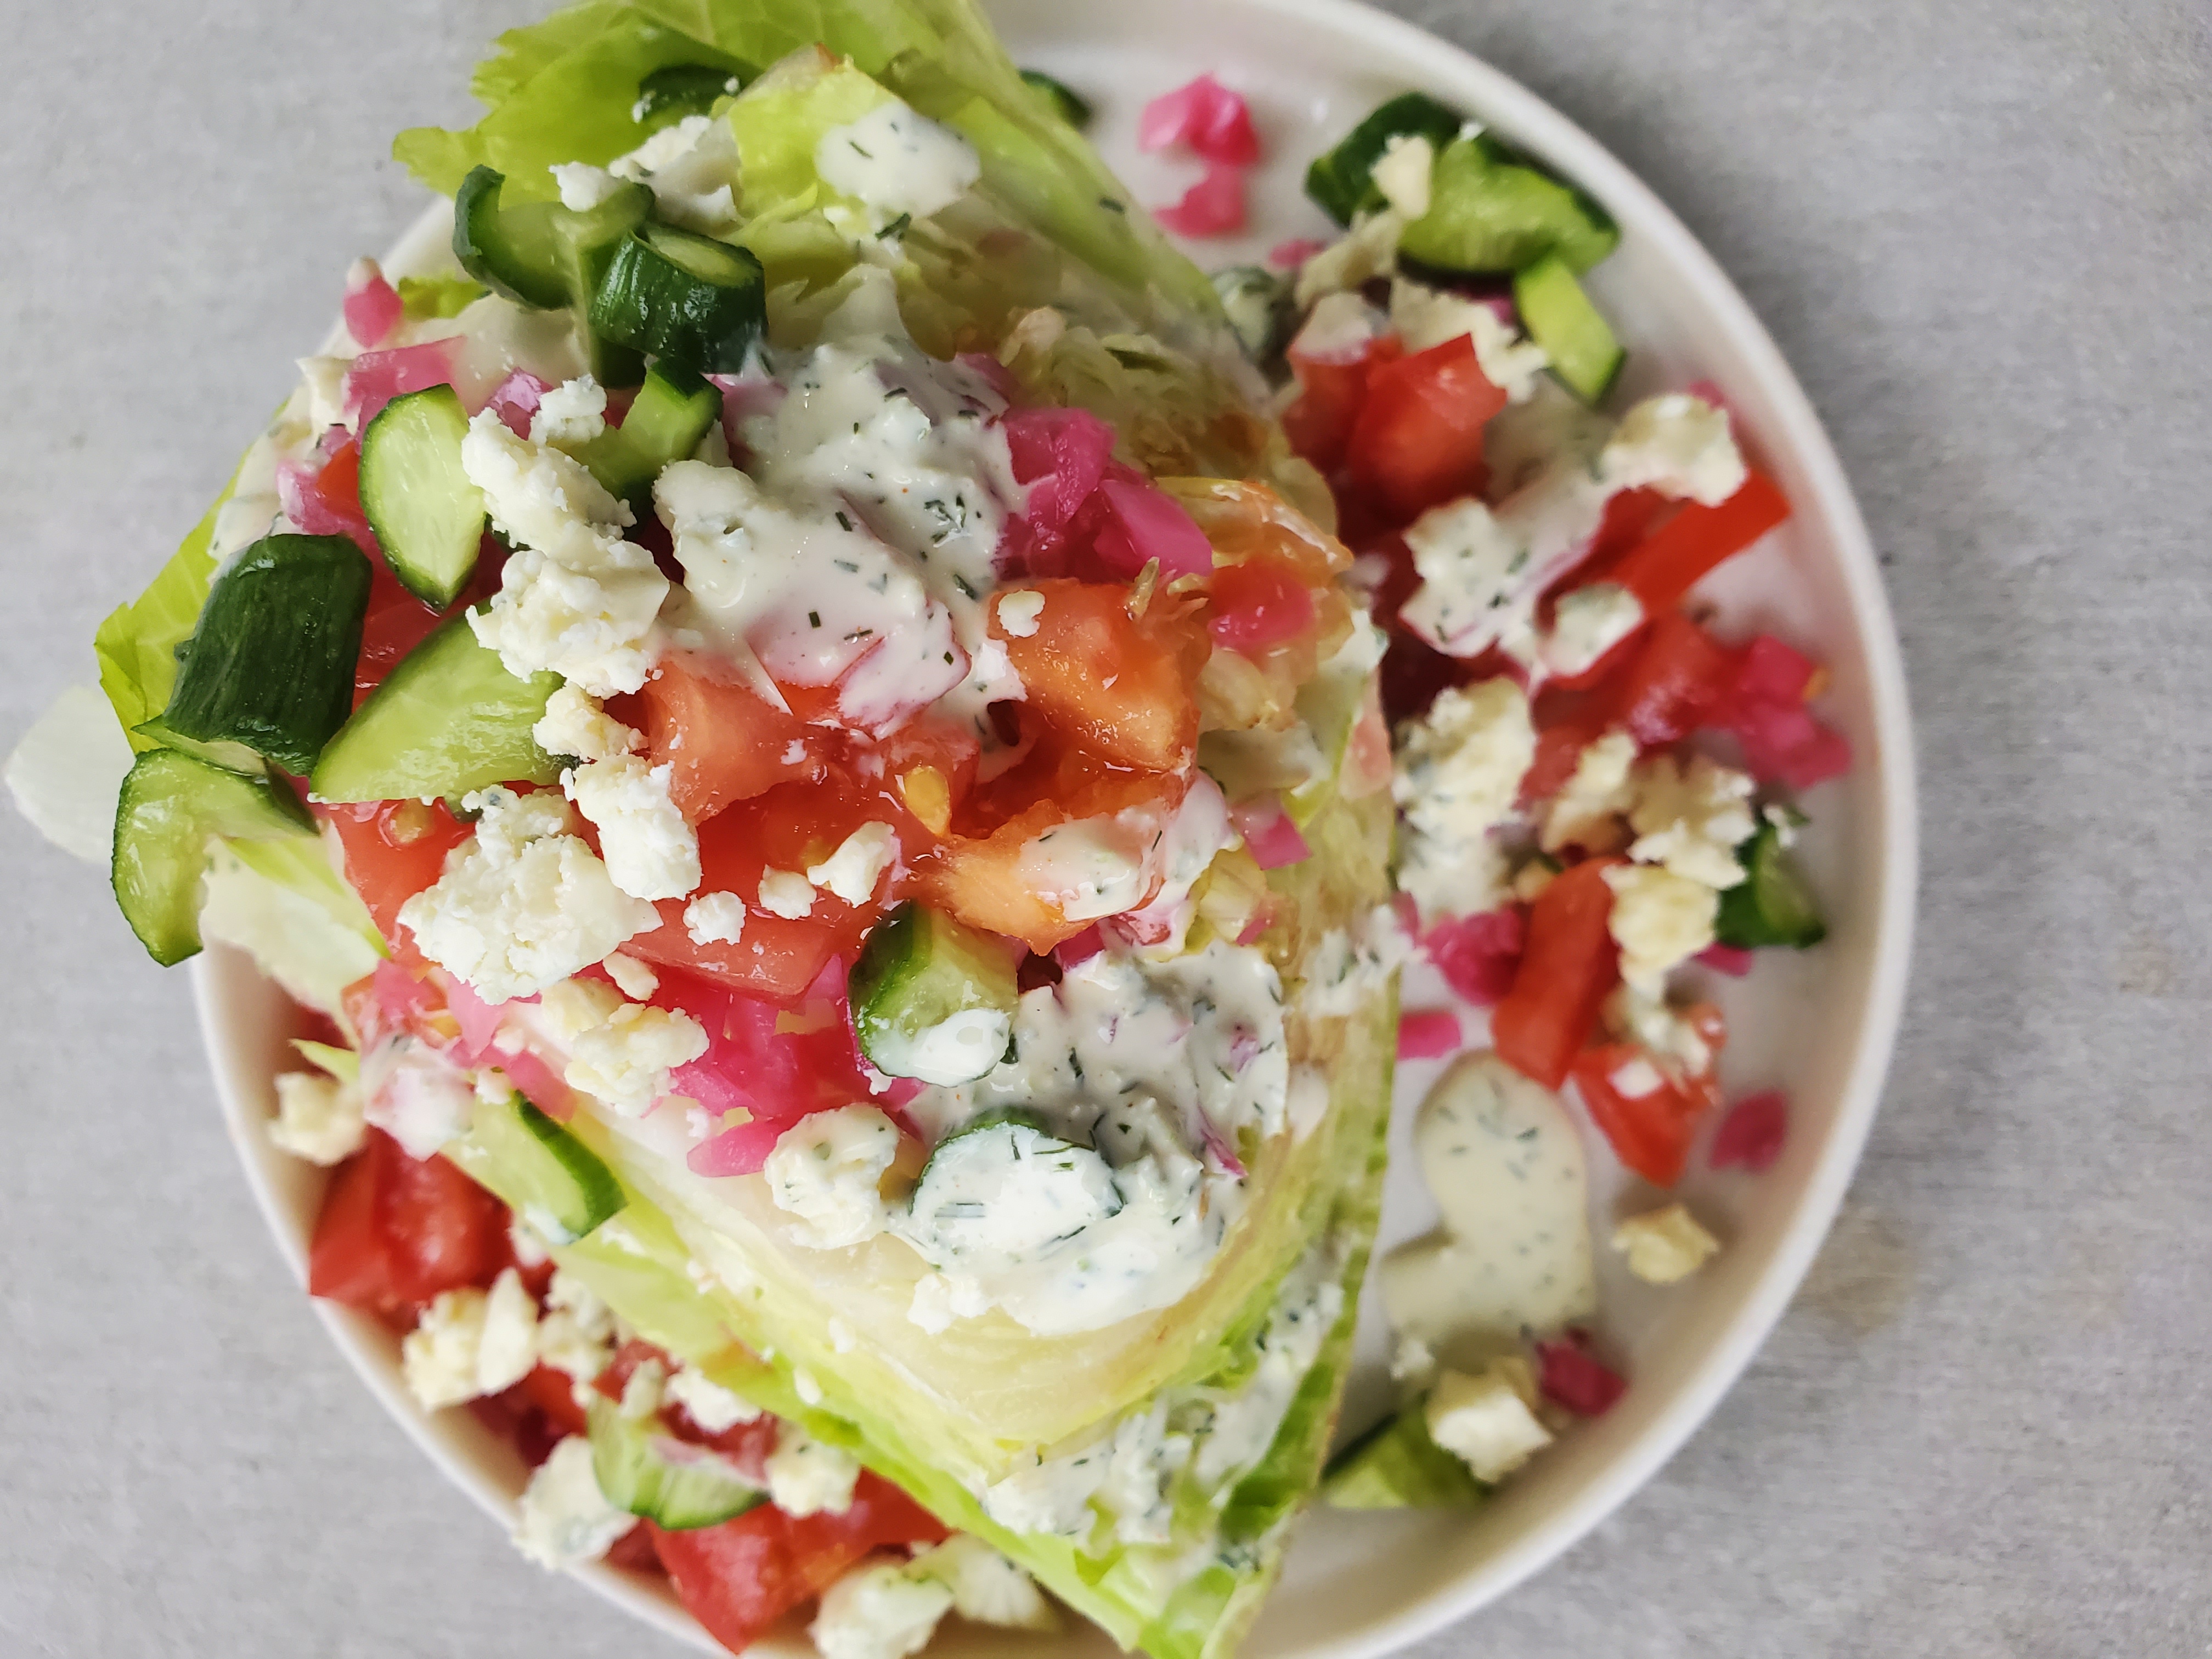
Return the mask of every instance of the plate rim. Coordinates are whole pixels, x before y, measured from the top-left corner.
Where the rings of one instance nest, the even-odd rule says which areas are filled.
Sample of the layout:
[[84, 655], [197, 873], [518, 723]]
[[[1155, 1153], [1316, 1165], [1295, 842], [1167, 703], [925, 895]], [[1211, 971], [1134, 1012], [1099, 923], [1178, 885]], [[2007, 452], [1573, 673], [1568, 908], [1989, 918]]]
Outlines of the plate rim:
[[[1352, 1636], [1306, 1650], [1310, 1659], [1370, 1659], [1420, 1640], [1512, 1590], [1559, 1557], [1642, 1488], [1709, 1417], [1778, 1323], [1830, 1230], [1872, 1129], [1900, 1024], [1913, 941], [1918, 860], [1917, 762], [1900, 645], [1869, 532], [1827, 432], [1778, 345], [1724, 270], [1663, 200], [1603, 145], [1541, 97], [1464, 47], [1359, 0], [1200, 0], [1207, 9], [1272, 15], [1431, 59], [1437, 75], [1467, 87], [1467, 100], [1659, 243], [1665, 260], [1684, 273], [1737, 347], [1771, 404], [1778, 429], [1765, 434], [1802, 465], [1829, 536], [1860, 638], [1877, 759], [1870, 778], [1879, 848], [1872, 874], [1879, 890], [1867, 909], [1874, 931], [1860, 1021], [1821, 1155], [1752, 1284], [1656, 1417], [1577, 1494], [1490, 1555]], [[260, 983], [249, 962], [218, 947], [190, 964], [198, 1024], [228, 1128], [257, 1206], [295, 1279], [305, 1291], [307, 1240], [278, 1188], [272, 1148], [252, 1140], [252, 1086], [232, 1031], [240, 976]], [[309, 1299], [325, 1332], [374, 1397], [442, 1474], [507, 1528], [514, 1524], [515, 1499], [417, 1408], [400, 1382], [392, 1338], [380, 1346], [365, 1317]], [[665, 1589], [595, 1562], [570, 1572], [605, 1600], [700, 1652], [722, 1652]], [[441, 232], [449, 204], [435, 199], [397, 237], [386, 264], [400, 270]], [[751, 1650], [780, 1659], [804, 1659], [811, 1645], [772, 1635]], [[460, 1437], [489, 1437], [471, 1420]], [[1036, 9], [1039, 0], [1015, 0], [1010, 9]]]

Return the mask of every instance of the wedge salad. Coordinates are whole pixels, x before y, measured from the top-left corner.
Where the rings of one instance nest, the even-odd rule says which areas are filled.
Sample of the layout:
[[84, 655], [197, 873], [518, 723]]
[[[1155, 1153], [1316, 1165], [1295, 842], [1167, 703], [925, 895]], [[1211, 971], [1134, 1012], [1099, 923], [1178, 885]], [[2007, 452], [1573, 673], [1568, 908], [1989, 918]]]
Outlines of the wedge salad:
[[[1778, 1096], [1717, 1109], [1724, 1020], [1696, 981], [1821, 933], [1790, 849], [1802, 792], [1849, 765], [1844, 744], [1806, 710], [1819, 671], [1778, 639], [1723, 643], [1692, 587], [1787, 515], [1709, 388], [1607, 407], [1623, 352], [1578, 280], [1617, 239], [1601, 207], [1457, 112], [1407, 93], [1324, 150], [1308, 187], [1342, 234], [1283, 249], [1275, 267], [1202, 273], [1091, 154], [1076, 91], [1012, 64], [968, 0], [792, 5], [593, 0], [506, 35], [477, 73], [477, 125], [401, 134], [396, 155], [451, 205], [450, 258], [347, 276], [343, 321], [169, 566], [98, 632], [100, 686], [133, 751], [116, 796], [112, 872], [121, 913], [157, 963], [239, 946], [299, 1006], [296, 1067], [275, 1079], [272, 1143], [331, 1172], [311, 1240], [309, 1290], [386, 1322], [422, 1408], [473, 1411], [528, 1467], [515, 1540], [535, 1561], [653, 1572], [732, 1652], [798, 1618], [828, 1659], [898, 1659], [950, 1615], [1041, 1633], [1070, 1611], [1158, 1659], [1227, 1654], [1258, 1610], [1299, 1509], [1468, 1503], [1623, 1388], [1598, 1341], [1583, 1120], [1644, 1182], [1671, 1188], [1710, 1121], [1713, 1162], [1770, 1162], [1787, 1118]], [[1331, 1463], [1400, 1057], [1453, 1060], [1415, 1129], [1441, 1224], [1380, 1264], [1405, 1402]], [[1161, 218], [1189, 242], [1233, 227], [1261, 140], [1244, 100], [1207, 76], [1146, 111], [1146, 143], [1193, 150], [1206, 175]], [[1613, 1239], [1652, 1283], [1692, 1273], [1717, 1243], [1687, 1209], [1654, 1200]], [[1399, 971], [1419, 957], [1454, 994], [1400, 1020]]]

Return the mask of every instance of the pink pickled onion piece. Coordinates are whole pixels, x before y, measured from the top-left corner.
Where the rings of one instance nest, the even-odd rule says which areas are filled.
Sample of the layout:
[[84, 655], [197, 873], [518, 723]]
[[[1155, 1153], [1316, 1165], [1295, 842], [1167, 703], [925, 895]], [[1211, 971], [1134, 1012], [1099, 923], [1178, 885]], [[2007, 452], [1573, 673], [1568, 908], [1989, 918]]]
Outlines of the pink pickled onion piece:
[[1788, 1097], [1779, 1090], [1766, 1090], [1744, 1097], [1728, 1110], [1713, 1138], [1707, 1161], [1715, 1170], [1738, 1166], [1751, 1173], [1760, 1173], [1771, 1167], [1779, 1156], [1788, 1134]]
[[920, 1079], [913, 1078], [891, 1078], [888, 1086], [878, 1098], [890, 1107], [902, 1109], [927, 1087]]
[[791, 1121], [756, 1118], [720, 1132], [691, 1147], [685, 1158], [690, 1171], [706, 1178], [747, 1175], [759, 1172], [783, 1132], [793, 1126]]
[[399, 296], [373, 260], [358, 260], [350, 273], [343, 304], [343, 317], [347, 331], [363, 349], [378, 348], [400, 322], [404, 309]]
[[453, 382], [452, 340], [442, 340], [386, 350], [365, 351], [356, 358], [343, 383], [342, 404], [349, 422], [362, 430], [383, 406], [397, 396]]
[[1011, 371], [994, 355], [988, 352], [969, 351], [957, 354], [956, 361], [987, 383], [1002, 398], [1010, 403], [1018, 396], [1020, 388]]
[[1249, 1173], [1231, 1145], [1217, 1127], [1200, 1112], [1204, 1146], [1206, 1152], [1219, 1170], [1235, 1177], [1243, 1178]]
[[1583, 1417], [1599, 1417], [1617, 1402], [1627, 1387], [1626, 1381], [1587, 1352], [1579, 1333], [1571, 1333], [1568, 1338], [1536, 1343], [1540, 1370], [1539, 1388], [1544, 1396]]
[[278, 498], [287, 521], [307, 535], [332, 535], [349, 537], [368, 551], [374, 549], [373, 537], [364, 517], [333, 507], [319, 489], [317, 480], [321, 465], [285, 460], [278, 465], [276, 480]]
[[1276, 245], [1267, 254], [1267, 264], [1279, 269], [1295, 269], [1328, 246], [1327, 242], [1313, 238], [1298, 238], [1285, 240]]
[[1214, 599], [1218, 608], [1207, 621], [1208, 632], [1217, 645], [1249, 653], [1298, 636], [1312, 624], [1316, 611], [1312, 591], [1280, 565], [1267, 564], [1247, 568], [1255, 574], [1233, 588], [1233, 595], [1224, 606], [1218, 592]]
[[1733, 422], [1734, 412], [1717, 384], [1708, 379], [1701, 379], [1690, 383], [1685, 389], [1691, 395], [1697, 398], [1729, 416]]
[[516, 437], [528, 438], [534, 414], [544, 393], [550, 389], [548, 383], [527, 371], [515, 369], [491, 392], [485, 406], [492, 410]]
[[1801, 703], [1817, 669], [1814, 660], [1772, 635], [1760, 635], [1743, 649], [1726, 697], [1746, 702]]
[[1203, 574], [1212, 569], [1212, 550], [1205, 536], [1178, 502], [1149, 483], [1108, 477], [1097, 486], [1107, 515], [1094, 543], [1094, 554], [1109, 574], [1133, 580], [1152, 558], [1159, 560], [1163, 581], [1182, 575]]
[[1261, 1046], [1257, 1036], [1248, 1031], [1239, 1030], [1231, 1042], [1230, 1056], [1232, 1070], [1240, 1073], [1261, 1053]]
[[1260, 160], [1260, 146], [1245, 99], [1220, 84], [1212, 75], [1201, 75], [1184, 86], [1148, 101], [1140, 114], [1139, 140], [1140, 150], [1156, 151], [1182, 143], [1206, 160], [1225, 166], [1247, 167]]
[[1200, 239], [1229, 234], [1244, 228], [1247, 217], [1244, 191], [1244, 170], [1239, 167], [1210, 164], [1204, 173], [1176, 203], [1154, 209], [1153, 216], [1164, 228], [1185, 238]]
[[1033, 541], [1049, 542], [1060, 535], [1101, 483], [1114, 446], [1114, 434], [1103, 421], [1086, 409], [1047, 408], [1010, 410], [1002, 422], [1017, 481], [1030, 487], [1023, 518]]
[[576, 1104], [574, 1094], [563, 1079], [555, 1073], [548, 1062], [526, 1048], [512, 1053], [494, 1048], [483, 1058], [506, 1073], [510, 1083], [537, 1108], [558, 1121], [565, 1121], [574, 1115]]
[[1753, 953], [1749, 950], [1716, 942], [1698, 953], [1694, 959], [1700, 964], [1732, 977], [1743, 977], [1749, 972], [1753, 962]]
[[1498, 910], [1440, 921], [1429, 930], [1423, 942], [1424, 949], [1452, 989], [1470, 1002], [1481, 1006], [1496, 1006], [1510, 991], [1526, 943], [1526, 913], [1517, 906], [1508, 906]]
[[446, 1002], [461, 1032], [453, 1053], [464, 1065], [482, 1065], [502, 1018], [505, 1006], [485, 1003], [465, 981], [454, 975], [447, 975]]
[[1849, 772], [1852, 754], [1847, 740], [1814, 719], [1802, 703], [1760, 703], [1741, 706], [1723, 714], [1722, 723], [1741, 740], [1749, 769], [1762, 781], [1778, 781], [1801, 791]]
[[1455, 1052], [1462, 1044], [1462, 1032], [1457, 1016], [1448, 1010], [1420, 1010], [1401, 1014], [1396, 1051], [1401, 1060], [1423, 1060], [1443, 1057]]
[[1263, 902], [1233, 942], [1240, 945], [1255, 945], [1264, 935], [1273, 919], [1273, 906]]
[[1100, 928], [1096, 923], [1057, 945], [1053, 953], [1063, 970], [1072, 969], [1104, 951], [1104, 939]]
[[1296, 823], [1277, 798], [1270, 795], [1231, 809], [1231, 817], [1253, 859], [1263, 871], [1293, 866], [1311, 856], [1311, 848]]
[[361, 1031], [364, 1048], [383, 1037], [409, 1029], [422, 1018], [435, 1012], [441, 1005], [438, 988], [415, 976], [393, 959], [380, 960], [370, 978], [371, 1004], [375, 1018], [374, 1029]]

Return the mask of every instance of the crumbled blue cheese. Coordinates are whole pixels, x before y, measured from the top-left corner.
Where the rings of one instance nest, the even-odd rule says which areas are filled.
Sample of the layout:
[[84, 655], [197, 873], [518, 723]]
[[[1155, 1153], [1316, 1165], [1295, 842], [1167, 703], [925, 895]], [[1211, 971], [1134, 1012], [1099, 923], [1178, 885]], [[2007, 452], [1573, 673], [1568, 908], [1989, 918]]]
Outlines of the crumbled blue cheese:
[[808, 1631], [822, 1659], [903, 1659], [926, 1647], [943, 1615], [952, 1608], [955, 1598], [951, 1587], [938, 1577], [917, 1574], [908, 1565], [887, 1560], [871, 1560], [848, 1571], [825, 1592]]
[[705, 1030], [690, 1014], [627, 1002], [574, 1036], [562, 1077], [568, 1085], [598, 1098], [623, 1116], [641, 1116], [671, 1090], [671, 1071], [701, 1057], [709, 1044]]
[[1389, 322], [1409, 353], [1418, 353], [1462, 337], [1469, 337], [1485, 379], [1505, 392], [1511, 403], [1524, 403], [1536, 392], [1537, 378], [1550, 362], [1545, 349], [1521, 334], [1493, 305], [1399, 276], [1391, 286]]
[[740, 160], [733, 133], [726, 123], [704, 114], [691, 115], [652, 135], [643, 144], [610, 164], [610, 173], [617, 179], [646, 183], [653, 190], [659, 217], [707, 235], [720, 237], [737, 228], [740, 221], [733, 195]]
[[1629, 410], [1600, 457], [1599, 466], [1605, 485], [1613, 491], [1650, 486], [1669, 496], [1716, 507], [1739, 490], [1747, 479], [1747, 468], [1732, 435], [1727, 412], [1688, 392], [1672, 392], [1644, 399]]
[[1498, 1359], [1476, 1376], [1447, 1369], [1438, 1376], [1424, 1407], [1431, 1437], [1440, 1446], [1462, 1459], [1477, 1480], [1493, 1484], [1524, 1464], [1534, 1453], [1551, 1443], [1553, 1437], [1534, 1413], [1534, 1389], [1525, 1362], [1516, 1356]]
[[1491, 833], [1511, 819], [1521, 783], [1535, 756], [1535, 737], [1526, 693], [1510, 678], [1500, 676], [1470, 687], [1449, 687], [1437, 697], [1425, 714], [1401, 728], [1393, 790], [1409, 828], [1400, 856], [1400, 884], [1417, 902], [1425, 918], [1490, 909], [1499, 899], [1505, 870], [1504, 857]]
[[605, 168], [582, 162], [553, 164], [550, 168], [562, 206], [574, 212], [588, 212], [602, 205], [620, 190], [623, 182]]
[[398, 915], [427, 957], [467, 982], [486, 1002], [499, 1003], [542, 992], [606, 956], [634, 935], [659, 925], [651, 904], [621, 891], [589, 845], [572, 832], [568, 805], [560, 796], [544, 792], [523, 795], [497, 787], [481, 796], [482, 814], [475, 835], [448, 855], [440, 881], [404, 903]]
[[617, 951], [611, 955], [600, 964], [624, 996], [636, 1002], [649, 1001], [659, 987], [659, 975], [644, 962], [625, 952]]
[[648, 550], [620, 537], [632, 516], [577, 462], [558, 449], [516, 438], [489, 409], [473, 417], [461, 452], [465, 473], [483, 491], [493, 523], [519, 545], [502, 569], [501, 587], [486, 610], [470, 612], [470, 627], [518, 678], [550, 669], [597, 697], [639, 690], [652, 665], [649, 637], [669, 587]]
[[1019, 590], [1001, 594], [997, 600], [997, 614], [1000, 626], [1008, 635], [1018, 638], [1035, 636], [1045, 604], [1045, 596], [1041, 591]]
[[763, 870], [759, 886], [760, 908], [771, 915], [786, 919], [802, 919], [811, 914], [816, 890], [804, 873], [770, 867]]
[[1751, 837], [1757, 825], [1749, 804], [1756, 785], [1751, 776], [1698, 755], [1686, 763], [1660, 753], [1638, 768], [1633, 780], [1637, 793], [1628, 817], [1637, 837], [1628, 851], [1638, 862], [1661, 865], [1675, 874], [1721, 890], [1741, 884], [1746, 875], [1736, 857], [1736, 848]]
[[787, 1516], [799, 1517], [817, 1513], [841, 1513], [849, 1507], [860, 1469], [859, 1460], [848, 1449], [815, 1439], [795, 1423], [780, 1425], [776, 1446], [765, 1462], [771, 1499]]
[[1553, 625], [1542, 638], [1539, 649], [1542, 665], [1552, 674], [1572, 678], [1587, 672], [1644, 621], [1644, 607], [1633, 592], [1617, 583], [1599, 582], [1572, 589], [1557, 599]]
[[763, 1170], [775, 1205], [799, 1222], [793, 1231], [797, 1242], [813, 1249], [836, 1249], [862, 1243], [884, 1230], [888, 1212], [878, 1185], [897, 1155], [900, 1131], [874, 1106], [854, 1105], [811, 1114], [780, 1136]]
[[709, 1435], [718, 1435], [743, 1424], [757, 1420], [761, 1414], [760, 1408], [721, 1386], [692, 1366], [682, 1365], [666, 1382], [665, 1395], [682, 1407], [700, 1430]]
[[510, 1388], [526, 1376], [536, 1362], [537, 1304], [514, 1268], [503, 1270], [488, 1293], [468, 1287], [439, 1293], [402, 1343], [403, 1377], [424, 1410], [434, 1410]]
[[1429, 212], [1436, 148], [1427, 136], [1414, 134], [1394, 134], [1387, 140], [1384, 152], [1373, 166], [1370, 177], [1391, 208], [1412, 222]]
[[552, 1571], [602, 1558], [610, 1547], [637, 1524], [636, 1516], [608, 1503], [598, 1483], [589, 1438], [574, 1434], [558, 1443], [544, 1463], [533, 1473], [521, 1497], [514, 1541], [527, 1558]]
[[980, 178], [981, 164], [975, 149], [959, 135], [896, 100], [880, 105], [853, 122], [824, 133], [814, 152], [817, 171], [830, 186], [878, 210], [883, 223], [901, 214], [916, 219], [927, 217], [955, 203]]
[[1714, 943], [1719, 896], [1716, 888], [1658, 866], [1626, 865], [1607, 867], [1602, 875], [1614, 895], [1607, 927], [1620, 951], [1620, 969], [1624, 981], [1639, 994], [1655, 998], [1662, 994], [1666, 974]]
[[906, 1569], [912, 1577], [940, 1582], [952, 1593], [952, 1610], [963, 1619], [995, 1626], [1048, 1633], [1058, 1629], [1060, 1622], [1052, 1607], [1029, 1574], [981, 1538], [970, 1534], [955, 1533], [941, 1543], [921, 1551]]
[[1616, 1037], [1638, 1043], [1650, 1054], [1693, 1076], [1701, 1076], [1711, 1070], [1712, 1048], [1691, 1020], [1685, 1018], [1664, 1000], [1623, 983], [1610, 994], [1602, 1010], [1606, 1030]]
[[374, 1045], [362, 1056], [361, 1086], [364, 1121], [392, 1135], [411, 1158], [426, 1158], [467, 1129], [474, 1112], [476, 1096], [467, 1074], [446, 1055], [408, 1033], [395, 1033]]
[[549, 388], [543, 393], [532, 418], [529, 438], [534, 445], [552, 445], [570, 452], [601, 436], [606, 429], [607, 393], [593, 377], [586, 374]]
[[1393, 208], [1358, 216], [1347, 234], [1301, 264], [1294, 288], [1294, 301], [1303, 310], [1331, 294], [1358, 289], [1372, 279], [1391, 276], [1396, 266], [1398, 243], [1407, 220]]
[[1301, 360], [1313, 362], [1355, 362], [1389, 325], [1388, 319], [1355, 289], [1327, 295], [1315, 303], [1289, 348]]
[[702, 894], [686, 907], [684, 918], [687, 933], [695, 945], [735, 944], [740, 940], [748, 912], [743, 898], [725, 890]]
[[604, 713], [599, 701], [574, 685], [564, 684], [550, 696], [544, 715], [532, 726], [532, 739], [549, 755], [571, 757], [581, 763], [611, 760], [634, 752], [643, 745], [642, 734]]
[[556, 1268], [547, 1291], [545, 1310], [538, 1322], [536, 1338], [537, 1357], [543, 1364], [569, 1376], [580, 1401], [588, 1400], [591, 1385], [611, 1361], [617, 1326], [612, 1313], [585, 1281], [563, 1269]]
[[1696, 1272], [1721, 1249], [1719, 1243], [1679, 1200], [1653, 1210], [1629, 1216], [1618, 1222], [1612, 1237], [1613, 1248], [1625, 1255], [1630, 1272], [1643, 1281], [1661, 1285], [1675, 1283]]
[[1638, 792], [1631, 776], [1639, 749], [1632, 733], [1616, 730], [1583, 747], [1569, 782], [1548, 805], [1542, 822], [1540, 845], [1546, 853], [1557, 853], [1572, 845], [1601, 855], [1617, 850], [1627, 839], [1620, 821], [1635, 802]]
[[291, 1155], [325, 1167], [336, 1164], [360, 1149], [365, 1139], [367, 1127], [359, 1085], [312, 1073], [281, 1073], [275, 1080], [279, 1115], [267, 1126], [270, 1143]]
[[562, 778], [563, 791], [599, 831], [600, 854], [616, 886], [635, 898], [651, 900], [681, 897], [699, 886], [702, 872], [696, 833], [671, 799], [672, 764], [654, 766], [639, 757], [625, 755], [567, 769]]
[[872, 900], [879, 880], [898, 857], [898, 844], [890, 824], [872, 821], [851, 832], [827, 860], [807, 867], [805, 878], [814, 887], [831, 893], [848, 904], [859, 908]]

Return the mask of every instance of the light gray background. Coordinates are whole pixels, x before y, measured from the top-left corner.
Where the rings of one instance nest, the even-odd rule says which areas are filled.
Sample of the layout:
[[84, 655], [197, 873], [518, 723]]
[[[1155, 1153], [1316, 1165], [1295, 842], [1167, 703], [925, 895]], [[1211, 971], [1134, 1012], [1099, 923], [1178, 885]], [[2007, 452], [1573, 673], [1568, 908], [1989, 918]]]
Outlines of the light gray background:
[[[1887, 564], [1921, 729], [1925, 848], [1919, 956], [1889, 1096], [1846, 1213], [1796, 1307], [1707, 1427], [1621, 1515], [1533, 1584], [1423, 1650], [1551, 1656], [2200, 1656], [2212, 1651], [2212, 1099], [2205, 1061], [2212, 1009], [2212, 38], [2205, 1], [1806, 0], [1435, 0], [1397, 8], [1519, 77], [1595, 133], [1668, 199], [1751, 297], [1828, 423]], [[100, 880], [0, 811], [0, 980], [17, 1033], [0, 1057], [0, 1651], [11, 1656], [599, 1656], [668, 1650], [581, 1590], [543, 1579], [423, 1461], [351, 1377], [278, 1266], [222, 1135], [181, 981], [149, 965], [106, 905]], [[330, 315], [347, 260], [385, 246], [419, 199], [384, 153], [400, 125], [466, 119], [465, 73], [489, 34], [530, 15], [530, 0], [8, 2], [0, 136], [0, 747], [64, 684], [89, 678], [91, 629], [194, 520]]]

